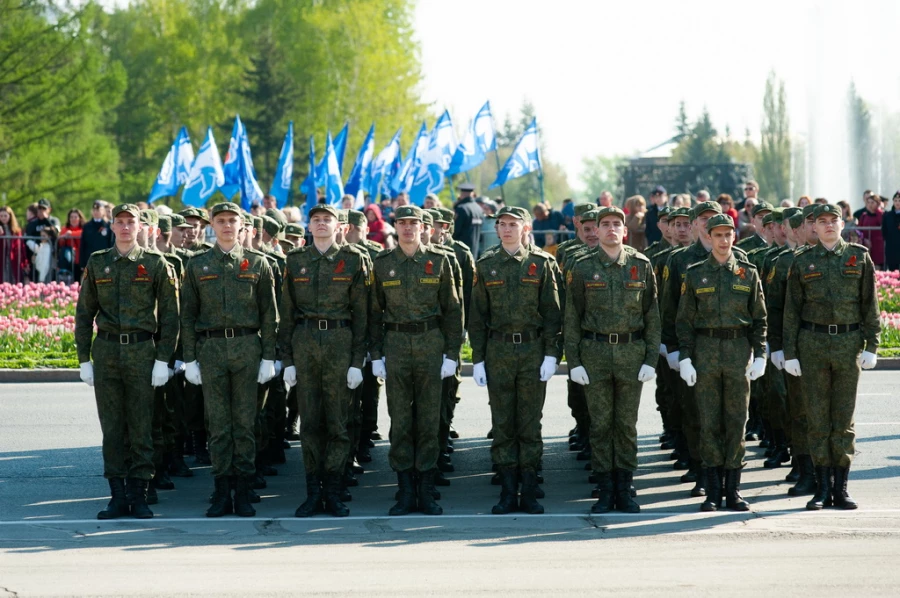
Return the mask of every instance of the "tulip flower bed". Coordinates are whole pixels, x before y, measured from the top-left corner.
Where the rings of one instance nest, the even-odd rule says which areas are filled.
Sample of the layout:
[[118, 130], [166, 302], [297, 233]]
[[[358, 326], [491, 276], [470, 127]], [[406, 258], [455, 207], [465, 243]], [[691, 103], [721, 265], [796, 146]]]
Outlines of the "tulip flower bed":
[[31, 368], [44, 367], [67, 368], [78, 366], [74, 342], [75, 310], [78, 294], [78, 283], [71, 286], [59, 283], [16, 285], [5, 283], [0, 285], [0, 368]]

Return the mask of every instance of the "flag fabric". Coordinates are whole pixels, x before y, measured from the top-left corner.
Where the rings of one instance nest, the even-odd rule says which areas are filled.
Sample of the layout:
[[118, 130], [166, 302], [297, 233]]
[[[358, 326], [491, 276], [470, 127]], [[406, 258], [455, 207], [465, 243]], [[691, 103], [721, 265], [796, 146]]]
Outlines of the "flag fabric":
[[416, 205], [422, 205], [427, 194], [439, 192], [443, 188], [444, 182], [444, 175], [457, 148], [457, 144], [450, 117], [449, 112], [445, 111], [435, 124], [430, 137], [427, 148], [421, 157], [416, 161], [418, 165], [410, 193], [410, 202]]
[[349, 123], [346, 123], [333, 141], [337, 162], [340, 171], [342, 174], [343, 164], [349, 131]]
[[389, 184], [389, 188], [392, 196], [396, 196], [401, 192], [409, 193], [412, 187], [417, 169], [417, 165], [416, 160], [421, 158], [428, 146], [429, 138], [426, 123], [423, 122], [416, 138], [409, 150], [396, 175], [392, 179]]
[[359, 152], [344, 189], [345, 193], [353, 195], [357, 198], [357, 204], [363, 203], [363, 192], [368, 186], [369, 180], [371, 176], [371, 167], [374, 156], [374, 136], [375, 126], [372, 124]]
[[290, 194], [293, 165], [294, 150], [293, 149], [293, 122], [290, 120], [287, 132], [285, 136], [274, 176], [270, 188], [269, 193], [276, 198], [277, 206], [280, 209], [286, 205]]
[[241, 190], [241, 165], [240, 158], [241, 156], [240, 145], [244, 127], [239, 115], [236, 115], [223, 166], [225, 181], [220, 190], [226, 198], [231, 199], [237, 192]]
[[378, 153], [372, 163], [368, 190], [373, 202], [377, 202], [382, 191], [388, 192], [387, 184], [400, 165], [400, 153], [401, 155], [400, 143], [401, 127], [395, 134], [385, 148]]
[[240, 150], [240, 176], [241, 204], [243, 209], [249, 211], [253, 202], [262, 203], [263, 193], [257, 179], [253, 165], [251, 152], [246, 129], [242, 127], [242, 132], [239, 146]]
[[489, 102], [486, 102], [476, 115], [463, 140], [459, 145], [452, 159], [446, 175], [452, 175], [468, 171], [482, 163], [488, 152], [496, 150], [496, 136]]
[[308, 174], [301, 185], [300, 189], [306, 196], [306, 202], [304, 206], [304, 218], [308, 215], [310, 209], [318, 203], [317, 178], [317, 170], [313, 135], [309, 137], [309, 167]]
[[325, 155], [323, 159], [326, 165], [324, 186], [325, 188], [326, 202], [331, 205], [339, 207], [344, 193], [341, 175], [334, 146], [332, 140], [329, 135], [326, 144]]
[[179, 188], [187, 179], [194, 156], [192, 147], [186, 127], [181, 127], [166, 157], [148, 198], [148, 203], [152, 203], [159, 198], [176, 195]]
[[538, 132], [535, 118], [522, 135], [513, 152], [497, 175], [496, 180], [490, 185], [489, 189], [502, 185], [511, 180], [542, 168], [538, 140]]
[[207, 201], [224, 182], [223, 165], [213, 135], [212, 127], [209, 127], [204, 141], [191, 167], [189, 176], [182, 195], [182, 202], [186, 205], [197, 207], [203, 207]]

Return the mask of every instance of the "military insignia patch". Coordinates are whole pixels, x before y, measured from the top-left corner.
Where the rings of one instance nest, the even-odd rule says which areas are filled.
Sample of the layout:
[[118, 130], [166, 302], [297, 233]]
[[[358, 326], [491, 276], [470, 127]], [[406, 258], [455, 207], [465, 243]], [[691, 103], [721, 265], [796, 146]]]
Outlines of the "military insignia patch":
[[108, 274], [110, 273], [110, 269], [108, 266], [104, 268], [104, 273]]
[[345, 266], [345, 261], [341, 258], [335, 268], [334, 273], [339, 274], [344, 272]]
[[425, 265], [425, 273], [429, 275], [433, 274], [433, 263], [430, 259]]
[[595, 273], [593, 276], [593, 278], [595, 281], [600, 279], [600, 277], [599, 273]]
[[681, 295], [684, 295], [686, 291], [686, 283], [682, 283], [681, 288]]
[[669, 276], [669, 271], [668, 266], [664, 266], [663, 273], [663, 278], [664, 280], [668, 280]]
[[395, 270], [391, 269], [388, 273], [389, 277], [395, 277], [396, 275], [396, 274]]
[[851, 267], [855, 267], [857, 264], [857, 257], [856, 255], [852, 255], [849, 260], [845, 263], [846, 266]]
[[708, 281], [708, 279], [706, 278], [704, 278], [700, 281], [704, 284], [706, 284]]
[[244, 271], [248, 270], [249, 266], [249, 262], [247, 258], [244, 258], [240, 265], [240, 271]]
[[202, 269], [204, 271], [202, 272], [207, 272], [209, 267], [204, 265]]
[[497, 271], [495, 270], [493, 270], [490, 272], [491, 276], [495, 276], [497, 275]]
[[770, 272], [767, 277], [767, 283], [771, 283], [774, 279], [776, 271], [774, 267], [773, 268]]
[[138, 276], [145, 276], [147, 275], [147, 271], [143, 264], [139, 264], [137, 268], [137, 272]]
[[302, 267], [300, 270], [300, 274], [306, 274], [307, 270], [305, 267]]
[[537, 264], [532, 262], [529, 267], [528, 270], [528, 276], [535, 276], [537, 272]]
[[813, 271], [815, 270], [815, 266], [814, 264], [810, 264], [808, 268], [809, 271]]
[[638, 280], [638, 267], [633, 265], [630, 269], [630, 274], [631, 280]]

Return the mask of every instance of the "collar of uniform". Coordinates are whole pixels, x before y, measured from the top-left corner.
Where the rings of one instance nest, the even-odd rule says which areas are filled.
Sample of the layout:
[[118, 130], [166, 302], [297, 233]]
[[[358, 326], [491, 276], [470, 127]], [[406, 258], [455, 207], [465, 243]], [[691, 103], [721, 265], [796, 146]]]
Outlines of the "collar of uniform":
[[833, 255], [841, 256], [847, 244], [840, 236], [833, 250], [829, 250], [823, 245], [821, 241], [818, 241], [818, 245], [817, 252], [819, 256], [826, 256], [830, 253], [835, 254]]
[[340, 250], [340, 246], [336, 243], [332, 243], [332, 244], [323, 255], [313, 244], [312, 249], [315, 250], [311, 252], [313, 260], [324, 259], [332, 260], [335, 254]]
[[236, 243], [232, 250], [226, 253], [221, 248], [218, 244], [215, 244], [214, 249], [217, 253], [218, 257], [237, 260], [243, 257], [243, 246]]
[[524, 260], [528, 253], [527, 247], [523, 244], [521, 244], [515, 253], [511, 254], [507, 251], [501, 247], [502, 251], [499, 254], [506, 260], [513, 259], [520, 262]]
[[135, 244], [128, 254], [121, 255], [116, 248], [114, 259], [113, 261], [117, 261], [120, 259], [127, 259], [133, 262], [143, 255], [143, 249], [139, 245]]
[[610, 259], [605, 250], [600, 245], [594, 250], [600, 257], [601, 264], [605, 267], [616, 265], [624, 267], [627, 261], [627, 254], [623, 244], [617, 257], [615, 260]]
[[711, 251], [710, 250], [708, 258], [708, 263], [715, 267], [721, 267], [731, 271], [733, 271], [737, 262], [736, 257], [733, 251], [729, 257], [724, 264], [720, 264]]
[[425, 256], [426, 245], [420, 243], [415, 253], [409, 258], [398, 244], [395, 250], [402, 261], [403, 260], [410, 260], [417, 263]]

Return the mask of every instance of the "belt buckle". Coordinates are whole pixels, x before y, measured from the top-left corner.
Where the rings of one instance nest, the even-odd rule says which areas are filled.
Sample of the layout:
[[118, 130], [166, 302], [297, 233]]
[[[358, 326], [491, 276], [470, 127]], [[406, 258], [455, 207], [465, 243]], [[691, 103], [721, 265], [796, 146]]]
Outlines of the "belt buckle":
[[613, 333], [608, 335], [608, 340], [609, 344], [615, 345], [619, 344], [619, 336], [617, 333]]
[[828, 334], [831, 335], [837, 335], [838, 333], [838, 325], [834, 324], [829, 324], [828, 327]]
[[119, 334], [119, 341], [121, 345], [126, 345], [130, 344], [130, 339], [129, 334]]
[[522, 339], [522, 334], [520, 333], [513, 333], [512, 336], [512, 343], [515, 344], [522, 344], [523, 340]]
[[328, 320], [321, 319], [319, 320], [318, 321], [318, 330], [323, 331], [327, 331], [328, 329]]
[[232, 328], [228, 328], [224, 329], [225, 338], [228, 339], [233, 339], [234, 337], [234, 329]]

